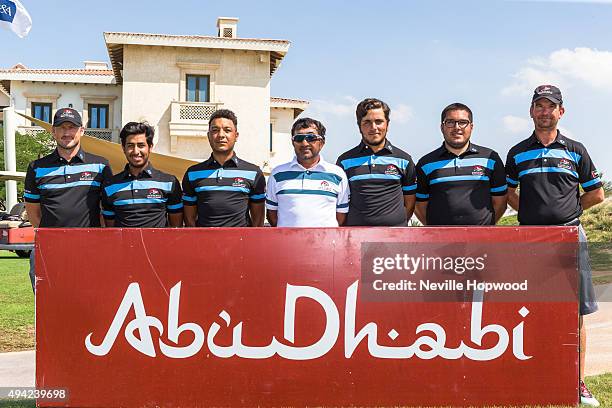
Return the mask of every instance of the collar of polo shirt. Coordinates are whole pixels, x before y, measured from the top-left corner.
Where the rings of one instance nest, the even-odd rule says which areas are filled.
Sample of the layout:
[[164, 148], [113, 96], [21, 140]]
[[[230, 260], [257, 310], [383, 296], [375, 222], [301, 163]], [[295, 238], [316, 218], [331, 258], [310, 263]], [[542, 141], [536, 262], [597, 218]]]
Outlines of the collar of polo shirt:
[[291, 167], [297, 167], [306, 171], [312, 171], [318, 168], [320, 170], [324, 170], [324, 166], [321, 164], [326, 161], [321, 153], [319, 156], [319, 161], [312, 167], [307, 169], [303, 166], [297, 161], [297, 156], [294, 155], [293, 159], [290, 163]]
[[224, 167], [228, 164], [229, 164], [233, 163], [234, 167], [238, 167], [239, 163], [238, 160], [239, 160], [235, 152], [234, 152], [232, 157], [226, 161], [223, 165], [217, 162], [212, 153], [207, 161], [207, 162], [217, 164], [223, 167]]
[[[79, 162], [84, 162], [84, 156], [83, 151], [81, 147], [79, 147], [77, 154], [70, 160], [70, 164], [71, 163], [75, 162], [75, 160]], [[64, 158], [60, 156], [57, 147], [52, 153], [55, 157], [55, 158], [61, 162], [64, 162], [69, 163]]]
[[478, 147], [473, 144], [469, 141], [469, 145], [467, 150], [460, 155], [458, 156], [451, 152], [447, 149], [445, 143], [443, 142], [441, 146], [438, 150], [439, 155], [442, 156], [446, 156], [450, 155], [454, 157], [459, 157], [464, 156], [470, 154], [475, 154], [479, 152]]
[[[377, 152], [378, 153], [383, 152], [381, 151], [386, 150], [390, 153], [393, 153], [393, 147], [391, 143], [388, 139], [385, 139], [385, 144], [382, 149]], [[366, 144], [362, 140], [360, 143], [360, 148], [362, 152], [367, 151], [371, 151], [371, 148]]]
[[[557, 131], [557, 135], [555, 139], [549, 146], [553, 145], [553, 144], [557, 143], [561, 145], [565, 148], [567, 149], [567, 141], [565, 136], [558, 130]], [[536, 136], [535, 132], [535, 130], [529, 138], [529, 145], [542, 144]]]
[[[154, 169], [154, 168], [151, 163], [152, 162], [148, 162], [144, 169], [140, 172], [136, 178], [145, 177], [152, 177], [152, 173]], [[124, 168], [124, 177], [125, 179], [134, 178], [131, 174], [129, 170], [129, 164], [126, 164]]]

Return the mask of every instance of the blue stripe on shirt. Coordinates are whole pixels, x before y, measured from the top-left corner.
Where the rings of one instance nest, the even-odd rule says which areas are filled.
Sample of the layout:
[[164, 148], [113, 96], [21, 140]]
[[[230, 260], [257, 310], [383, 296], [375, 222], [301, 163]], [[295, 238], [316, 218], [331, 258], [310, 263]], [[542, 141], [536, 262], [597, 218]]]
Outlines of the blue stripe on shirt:
[[571, 160], [577, 165], [581, 159], [581, 155], [575, 152], [570, 152], [566, 150], [562, 149], [553, 149], [544, 148], [538, 149], [531, 150], [524, 152], [518, 154], [513, 157], [516, 164], [529, 160], [533, 160], [539, 158], [555, 158]]
[[39, 189], [60, 189], [81, 186], [100, 186], [100, 183], [96, 181], [77, 181], [75, 182], [59, 184], [46, 184], [39, 186]]
[[408, 167], [409, 161], [405, 159], [395, 157], [385, 156], [381, 156], [370, 155], [354, 158], [346, 159], [341, 162], [342, 167], [346, 170], [351, 168], [360, 166], [365, 165], [394, 165], [401, 169], [405, 169]]
[[90, 172], [101, 173], [105, 167], [105, 164], [100, 163], [90, 164], [68, 165], [50, 168], [35, 168], [35, 177], [38, 178], [49, 176], [55, 176], [71, 174], [75, 174], [85, 172]]
[[152, 189], [154, 188], [162, 190], [165, 192], [170, 192], [172, 189], [172, 182], [165, 182], [145, 180], [135, 180], [133, 181], [114, 184], [105, 187], [105, 193], [109, 196], [121, 191], [126, 191], [140, 189], [144, 190], [147, 189]]
[[357, 175], [350, 177], [348, 181], [350, 182], [362, 180], [384, 179], [398, 180], [401, 179], [401, 175], [397, 174], [398, 175], [386, 174], [364, 174], [362, 175]]
[[215, 178], [235, 178], [239, 177], [253, 181], [258, 173], [256, 171], [238, 170], [231, 170], [220, 168], [213, 170], [204, 170], [188, 172], [188, 177], [189, 181], [194, 181], [200, 179]]
[[140, 199], [132, 199], [118, 200], [114, 202], [113, 203], [114, 206], [119, 206], [137, 204], [159, 204], [164, 203], [168, 200], [165, 198], [144, 198]]
[[536, 168], [529, 169], [519, 172], [518, 177], [520, 178], [525, 175], [529, 174], [540, 173], [566, 173], [578, 178], [578, 174], [571, 170], [563, 168], [555, 167], [540, 167]]
[[338, 175], [333, 173], [325, 172], [320, 172], [316, 171], [312, 172], [300, 171], [284, 171], [273, 174], [273, 176], [276, 182], [280, 182], [290, 180], [301, 179], [301, 178], [313, 180], [323, 180], [331, 182], [337, 185], [341, 183], [342, 178]]
[[462, 176], [451, 176], [438, 178], [434, 179], [429, 182], [430, 185], [447, 182], [464, 181], [484, 181], [489, 180], [489, 176], [467, 175]]
[[167, 209], [173, 210], [183, 208], [183, 203], [179, 203], [177, 204], [167, 205]]
[[236, 192], [249, 193], [249, 189], [244, 187], [224, 186], [202, 186], [195, 188], [196, 193], [197, 192], [208, 191], [223, 191]]
[[405, 191], [411, 191], [416, 189], [417, 188], [417, 184], [412, 184], [414, 185], [404, 186], [403, 185], [402, 190]]
[[596, 178], [594, 179], [589, 181], [582, 184], [580, 185], [584, 188], [588, 187], [595, 184], [599, 183], [602, 181], [598, 178]]
[[427, 175], [436, 170], [445, 168], [464, 167], [480, 166], [488, 168], [492, 170], [494, 168], [495, 160], [491, 159], [483, 158], [469, 158], [463, 159], [457, 158], [455, 159], [445, 160], [428, 163], [422, 166], [423, 172]]
[[265, 194], [257, 194], [255, 195], [251, 195], [250, 198], [252, 200], [259, 200], [265, 198]]
[[40, 195], [28, 193], [24, 193], [24, 197], [26, 198], [33, 199], [40, 199]]
[[337, 197], [338, 194], [334, 192], [319, 190], [297, 189], [284, 189], [286, 190], [281, 190], [277, 192], [277, 195], [288, 194], [314, 195], [322, 195], [326, 196]]
[[494, 192], [493, 193], [505, 191], [507, 190], [507, 185], [502, 185], [504, 186], [495, 187], [490, 189], [490, 192]]

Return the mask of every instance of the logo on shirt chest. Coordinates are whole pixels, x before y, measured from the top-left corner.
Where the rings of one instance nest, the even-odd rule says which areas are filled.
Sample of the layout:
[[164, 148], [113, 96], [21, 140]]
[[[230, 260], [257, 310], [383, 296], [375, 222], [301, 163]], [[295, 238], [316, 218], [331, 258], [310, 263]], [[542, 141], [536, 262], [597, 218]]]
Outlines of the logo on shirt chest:
[[82, 172], [80, 175], [80, 181], [90, 181], [94, 180], [95, 176], [90, 172]]
[[483, 176], [485, 175], [485, 171], [483, 167], [478, 165], [477, 165], [473, 167], [472, 171], [472, 175], [479, 176]]
[[243, 178], [237, 177], [238, 178], [234, 178], [234, 180], [232, 184], [233, 187], [246, 188], [248, 187], [247, 183]]
[[148, 190], [147, 196], [146, 198], [156, 199], [160, 199], [163, 198], [163, 195], [161, 191], [155, 188], [153, 188]]
[[557, 165], [558, 168], [562, 168], [564, 169], [571, 170], [572, 168], [571, 162], [569, 160], [565, 159], [561, 159]]
[[329, 182], [325, 181], [321, 181], [320, 186], [320, 190], [324, 191], [328, 191], [328, 192], [332, 191], [332, 189], [329, 183]]
[[385, 170], [385, 174], [388, 175], [396, 176], [399, 175], [399, 171], [397, 167], [393, 165], [388, 165]]

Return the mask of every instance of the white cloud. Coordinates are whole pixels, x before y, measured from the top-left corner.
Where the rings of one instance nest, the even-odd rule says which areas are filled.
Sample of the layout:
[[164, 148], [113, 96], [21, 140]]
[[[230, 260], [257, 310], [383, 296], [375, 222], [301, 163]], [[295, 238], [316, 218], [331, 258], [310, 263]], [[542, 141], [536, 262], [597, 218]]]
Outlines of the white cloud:
[[515, 134], [524, 133], [528, 132], [531, 127], [531, 121], [525, 118], [511, 115], [507, 115], [502, 118], [504, 128], [507, 132]]
[[326, 117], [330, 115], [342, 117], [354, 115], [356, 105], [359, 101], [352, 96], [345, 96], [337, 100], [330, 100], [318, 99], [311, 101], [308, 110], [310, 116], [322, 116]]
[[[311, 101], [308, 110], [308, 116], [325, 118], [336, 117], [354, 117], [356, 107], [359, 101], [356, 97], [348, 95], [337, 99], [318, 99]], [[390, 118], [394, 123], [405, 124], [412, 120], [414, 116], [413, 108], [409, 105], [401, 103], [397, 104], [391, 104], [391, 113]]]
[[524, 66], [514, 75], [514, 82], [501, 90], [503, 96], [517, 95], [529, 95], [536, 86], [543, 84], [554, 84], [565, 90], [575, 85], [585, 85], [608, 92], [612, 92], [612, 52], [588, 48], [576, 48], [572, 50], [568, 49], [557, 50], [545, 57], [538, 57], [529, 59]]
[[558, 128], [561, 133], [565, 136], [569, 137], [570, 139], [574, 139], [574, 136], [572, 132], [566, 128], [559, 126]]
[[400, 104], [395, 107], [391, 107], [390, 119], [394, 122], [402, 124], [406, 124], [412, 119], [414, 115], [412, 107], [404, 104]]

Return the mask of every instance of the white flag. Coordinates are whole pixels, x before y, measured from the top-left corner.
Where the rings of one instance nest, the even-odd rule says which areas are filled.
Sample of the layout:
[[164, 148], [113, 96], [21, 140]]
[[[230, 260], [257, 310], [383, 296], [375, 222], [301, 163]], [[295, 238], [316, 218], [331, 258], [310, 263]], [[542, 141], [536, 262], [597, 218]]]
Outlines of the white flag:
[[24, 38], [30, 31], [32, 23], [31, 17], [19, 0], [0, 0], [0, 25], [12, 31], [21, 38]]

